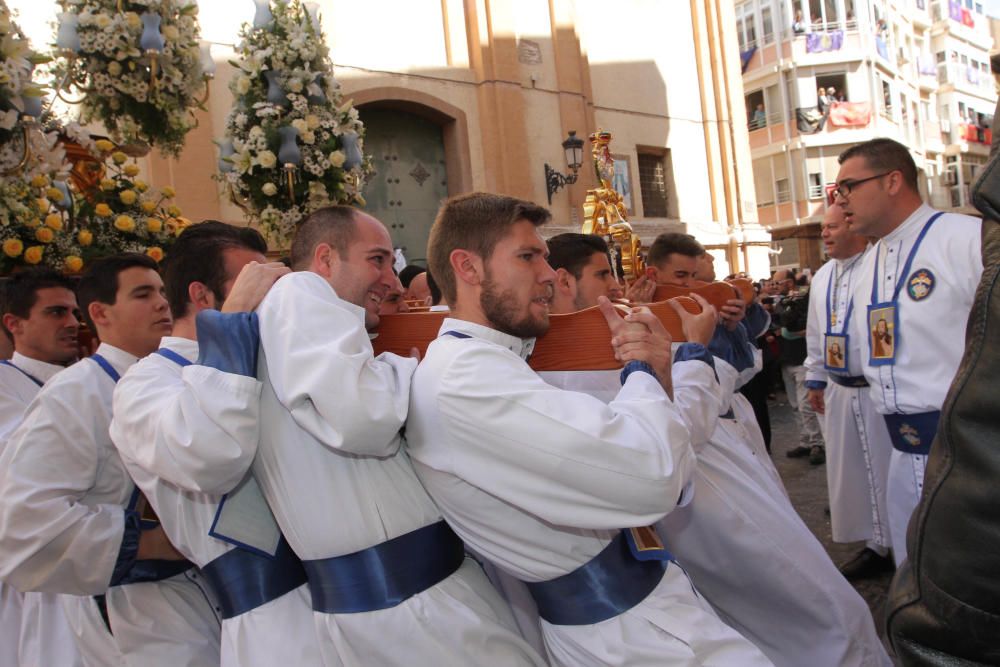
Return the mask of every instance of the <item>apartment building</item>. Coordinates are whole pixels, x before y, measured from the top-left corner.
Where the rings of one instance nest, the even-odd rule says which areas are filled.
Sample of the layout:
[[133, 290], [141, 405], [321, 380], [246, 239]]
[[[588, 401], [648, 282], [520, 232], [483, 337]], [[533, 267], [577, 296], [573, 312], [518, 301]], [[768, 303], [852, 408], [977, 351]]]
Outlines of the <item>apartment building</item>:
[[837, 155], [851, 145], [877, 137], [891, 137], [909, 146], [920, 171], [921, 188], [927, 201], [937, 208], [972, 212], [968, 190], [988, 156], [996, 92], [988, 61], [993, 39], [981, 0], [748, 0], [735, 5], [759, 221], [772, 235], [772, 267], [799, 266], [817, 268], [823, 259], [819, 228], [838, 169]]

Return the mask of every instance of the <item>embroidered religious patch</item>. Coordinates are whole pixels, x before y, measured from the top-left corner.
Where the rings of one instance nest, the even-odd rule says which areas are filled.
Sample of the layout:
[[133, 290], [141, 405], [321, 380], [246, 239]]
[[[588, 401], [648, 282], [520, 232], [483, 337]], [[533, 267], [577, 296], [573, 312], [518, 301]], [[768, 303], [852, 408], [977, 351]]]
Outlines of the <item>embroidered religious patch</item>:
[[907, 281], [906, 289], [908, 294], [912, 300], [917, 301], [922, 300], [930, 295], [934, 288], [936, 280], [932, 272], [927, 269], [916, 269]]
[[907, 423], [902, 423], [899, 428], [899, 434], [902, 439], [912, 447], [916, 448], [921, 446], [922, 443], [918, 429]]

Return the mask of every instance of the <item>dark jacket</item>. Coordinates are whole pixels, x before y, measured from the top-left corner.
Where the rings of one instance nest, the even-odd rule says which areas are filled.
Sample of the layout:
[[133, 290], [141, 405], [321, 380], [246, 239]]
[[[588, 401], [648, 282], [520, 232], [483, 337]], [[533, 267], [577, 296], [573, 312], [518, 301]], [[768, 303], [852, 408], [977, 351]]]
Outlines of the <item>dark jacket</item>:
[[942, 417], [928, 458], [922, 499], [910, 522], [907, 538], [908, 559], [894, 577], [887, 606], [887, 630], [900, 664], [907, 666], [998, 665], [1000, 661], [1000, 209], [1000, 154], [995, 154], [975, 187], [974, 203], [983, 214], [983, 274], [968, 322], [965, 353], [942, 408]]

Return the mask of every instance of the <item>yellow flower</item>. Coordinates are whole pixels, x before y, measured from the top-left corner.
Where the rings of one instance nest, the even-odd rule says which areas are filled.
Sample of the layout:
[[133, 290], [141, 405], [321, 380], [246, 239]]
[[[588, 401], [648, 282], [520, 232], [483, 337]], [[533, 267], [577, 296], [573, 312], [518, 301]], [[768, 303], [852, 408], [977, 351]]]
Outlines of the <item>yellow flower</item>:
[[30, 246], [24, 253], [25, 262], [29, 264], [38, 264], [42, 258], [44, 250], [44, 246]]
[[146, 254], [157, 262], [161, 262], [164, 256], [163, 250], [159, 247], [154, 246], [146, 248]]
[[126, 22], [129, 27], [133, 29], [138, 29], [142, 26], [142, 22], [140, 16], [135, 12], [126, 12], [125, 15]]
[[49, 199], [41, 198], [37, 198], [35, 202], [35, 206], [39, 213], [47, 213], [49, 209], [50, 205]]
[[161, 31], [164, 38], [168, 41], [175, 42], [179, 37], [179, 31], [176, 26], [170, 25], [164, 25]]
[[145, 192], [149, 187], [147, 183], [139, 179], [135, 179], [133, 183], [134, 189], [141, 193]]
[[42, 174], [38, 174], [31, 179], [30, 185], [37, 188], [46, 187], [49, 183], [49, 179], [46, 175]]
[[147, 214], [151, 214], [155, 210], [157, 206], [156, 202], [150, 201], [149, 200], [141, 202], [140, 206], [142, 211]]
[[129, 206], [135, 203], [138, 197], [137, 193], [133, 190], [124, 190], [119, 194], [119, 198], [122, 203]]
[[176, 192], [174, 188], [170, 186], [164, 186], [162, 189], [162, 193], [164, 197], [171, 198], [175, 196]]
[[45, 193], [46, 197], [52, 202], [58, 202], [62, 201], [63, 197], [63, 193], [57, 188], [53, 187], [48, 187]]
[[57, 213], [52, 213], [45, 218], [45, 225], [55, 231], [61, 231], [63, 227], [63, 221], [61, 216]]
[[95, 206], [95, 214], [100, 217], [108, 217], [112, 215], [112, 211], [109, 205], [104, 203], [100, 203]]
[[95, 142], [95, 147], [99, 150], [103, 152], [111, 152], [114, 148], [114, 144], [110, 141], [106, 139], [100, 139]]
[[137, 164], [129, 164], [124, 167], [124, 171], [127, 176], [132, 177], [138, 175], [140, 170]]
[[163, 224], [161, 220], [157, 218], [149, 218], [146, 222], [146, 228], [148, 232], [153, 233], [159, 233], [162, 229]]
[[105, 14], [99, 14], [95, 19], [95, 23], [99, 28], [104, 29], [110, 26], [112, 22], [112, 18]]
[[115, 151], [111, 156], [112, 160], [119, 165], [123, 164], [127, 161], [128, 157], [124, 152], [120, 151]]
[[102, 190], [109, 191], [115, 189], [116, 185], [115, 181], [111, 179], [102, 179], [100, 183], [100, 187]]
[[108, 74], [113, 77], [117, 77], [121, 75], [122, 71], [122, 65], [116, 61], [113, 61], [108, 64]]
[[21, 255], [23, 251], [23, 244], [21, 240], [16, 238], [11, 238], [3, 241], [3, 251], [8, 257], [15, 258]]
[[77, 235], [77, 239], [78, 243], [82, 246], [88, 246], [92, 244], [93, 240], [93, 234], [88, 230], [84, 229], [79, 231]]
[[52, 242], [54, 235], [53, 231], [46, 227], [39, 227], [35, 232], [35, 238], [39, 241], [46, 244]]
[[64, 261], [65, 269], [70, 273], [79, 273], [83, 266], [83, 261], [81, 257], [74, 255], [68, 255]]
[[181, 209], [175, 205], [172, 205], [167, 208], [167, 212], [170, 216], [177, 217], [182, 215]]
[[25, 222], [25, 226], [29, 228], [33, 229], [37, 227], [41, 224], [41, 219], [34, 217], [29, 219]]
[[313, 114], [308, 114], [305, 119], [306, 123], [308, 129], [313, 130], [317, 129], [320, 125], [320, 121], [319, 117]]
[[135, 221], [131, 216], [125, 215], [120, 215], [115, 219], [114, 224], [115, 228], [124, 232], [132, 232], [135, 228]]

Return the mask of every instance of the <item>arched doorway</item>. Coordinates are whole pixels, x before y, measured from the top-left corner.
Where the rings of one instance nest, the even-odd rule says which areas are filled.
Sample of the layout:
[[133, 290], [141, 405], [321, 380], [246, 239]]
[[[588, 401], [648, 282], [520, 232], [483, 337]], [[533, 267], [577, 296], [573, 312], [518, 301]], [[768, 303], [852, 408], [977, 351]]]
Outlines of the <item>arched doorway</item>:
[[365, 152], [372, 156], [375, 174], [365, 187], [366, 211], [384, 223], [390, 232], [394, 246], [402, 249], [408, 263], [426, 264], [426, 248], [429, 231], [441, 203], [448, 195], [448, 180], [443, 133], [441, 126], [410, 112], [382, 107], [360, 110], [360, 117], [366, 126]]

